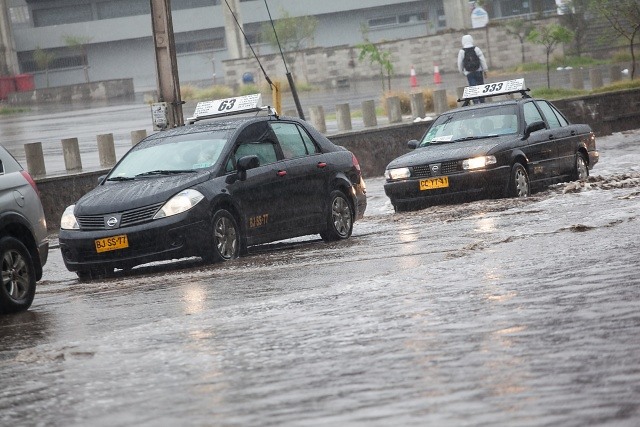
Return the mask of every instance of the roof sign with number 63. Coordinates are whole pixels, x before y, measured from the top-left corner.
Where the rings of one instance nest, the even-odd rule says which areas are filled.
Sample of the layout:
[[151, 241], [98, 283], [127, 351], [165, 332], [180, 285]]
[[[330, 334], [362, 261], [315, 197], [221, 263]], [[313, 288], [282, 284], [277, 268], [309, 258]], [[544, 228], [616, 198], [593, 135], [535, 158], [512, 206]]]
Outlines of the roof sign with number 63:
[[513, 93], [521, 93], [525, 97], [528, 90], [525, 86], [524, 80], [523, 78], [517, 79], [493, 83], [488, 83], [481, 85], [464, 87], [464, 89], [462, 98], [458, 100], [459, 102], [484, 97], [512, 94]]
[[261, 94], [253, 94], [236, 97], [217, 100], [199, 102], [196, 107], [193, 117], [188, 119], [188, 123], [193, 123], [199, 120], [225, 116], [244, 113], [256, 112], [262, 110], [262, 103]]

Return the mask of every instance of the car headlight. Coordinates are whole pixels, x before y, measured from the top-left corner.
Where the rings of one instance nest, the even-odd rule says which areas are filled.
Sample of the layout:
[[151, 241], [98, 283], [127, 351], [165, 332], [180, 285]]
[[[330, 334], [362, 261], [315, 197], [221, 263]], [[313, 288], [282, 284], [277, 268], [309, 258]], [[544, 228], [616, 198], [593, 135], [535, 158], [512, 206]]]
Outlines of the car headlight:
[[79, 230], [79, 225], [75, 216], [74, 211], [75, 205], [69, 205], [64, 211], [61, 218], [60, 225], [60, 229], [71, 230]]
[[160, 210], [155, 214], [153, 219], [157, 219], [172, 216], [186, 211], [192, 208], [205, 197], [197, 190], [191, 189], [186, 190], [182, 191], [174, 196], [164, 204]]
[[462, 164], [463, 169], [468, 170], [483, 168], [489, 165], [496, 164], [496, 160], [495, 156], [481, 156], [483, 157], [478, 157], [464, 160]]
[[387, 180], [391, 180], [404, 179], [409, 178], [411, 175], [409, 168], [397, 168], [393, 169], [387, 169], [385, 172], [385, 176]]

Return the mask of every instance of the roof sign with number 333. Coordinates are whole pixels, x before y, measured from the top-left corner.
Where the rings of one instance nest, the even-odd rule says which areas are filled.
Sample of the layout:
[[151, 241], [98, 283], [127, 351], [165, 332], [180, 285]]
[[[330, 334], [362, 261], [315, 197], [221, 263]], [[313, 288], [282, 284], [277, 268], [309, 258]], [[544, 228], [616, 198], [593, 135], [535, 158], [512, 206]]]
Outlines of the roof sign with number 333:
[[504, 94], [517, 93], [526, 90], [523, 77], [522, 79], [517, 79], [474, 86], [469, 86], [464, 88], [463, 95], [461, 100], [471, 99], [485, 96], [506, 95]]

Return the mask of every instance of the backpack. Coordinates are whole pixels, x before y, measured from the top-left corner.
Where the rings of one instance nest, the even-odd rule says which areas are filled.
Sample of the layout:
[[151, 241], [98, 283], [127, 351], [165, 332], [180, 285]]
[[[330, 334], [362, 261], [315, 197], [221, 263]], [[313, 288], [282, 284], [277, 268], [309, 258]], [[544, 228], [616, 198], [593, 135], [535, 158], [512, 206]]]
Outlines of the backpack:
[[467, 48], [463, 48], [464, 52], [463, 66], [466, 71], [471, 72], [477, 71], [480, 67], [480, 61], [478, 56], [475, 51], [475, 47], [471, 47]]

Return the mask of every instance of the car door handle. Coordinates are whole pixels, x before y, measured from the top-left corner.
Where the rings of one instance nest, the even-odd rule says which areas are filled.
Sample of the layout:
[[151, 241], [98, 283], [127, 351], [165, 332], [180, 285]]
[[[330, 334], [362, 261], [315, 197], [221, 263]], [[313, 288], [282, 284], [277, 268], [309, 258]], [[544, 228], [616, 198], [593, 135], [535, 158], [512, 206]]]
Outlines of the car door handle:
[[319, 168], [323, 168], [327, 166], [327, 163], [325, 162], [318, 162], [317, 167]]
[[277, 173], [277, 174], [279, 177], [283, 177], [287, 175], [287, 171], [285, 170], [279, 170]]
[[576, 131], [574, 130], [571, 131], [571, 136], [575, 136], [576, 135]]
[[553, 140], [554, 139], [554, 135], [553, 134], [549, 134], [549, 140]]

